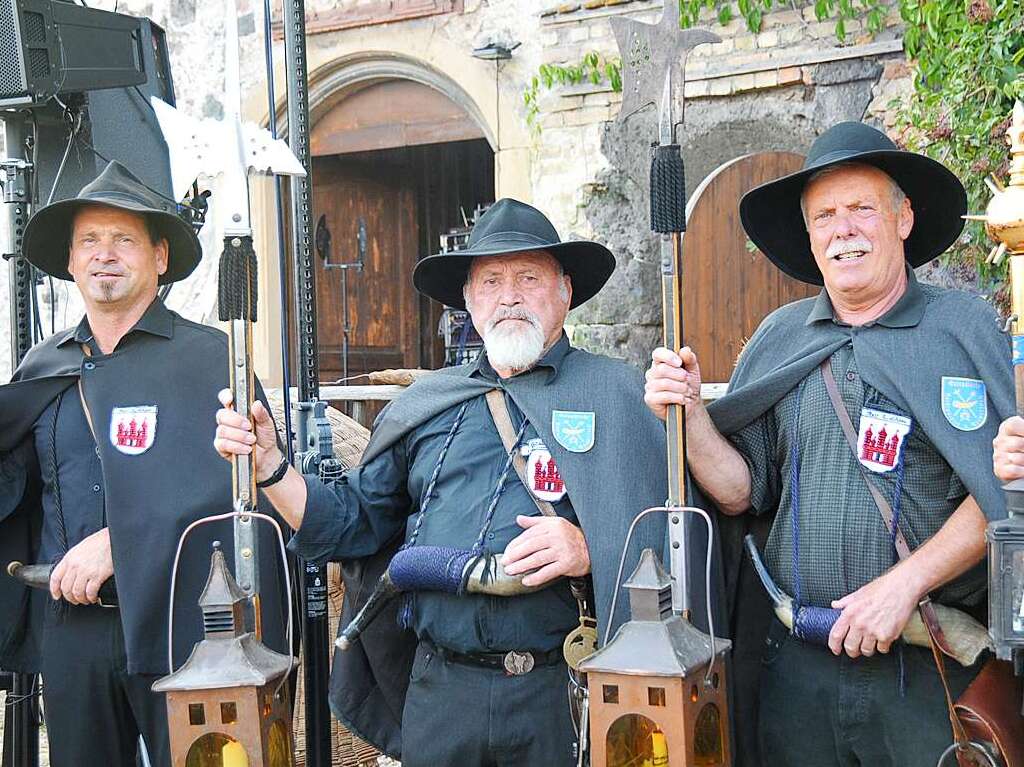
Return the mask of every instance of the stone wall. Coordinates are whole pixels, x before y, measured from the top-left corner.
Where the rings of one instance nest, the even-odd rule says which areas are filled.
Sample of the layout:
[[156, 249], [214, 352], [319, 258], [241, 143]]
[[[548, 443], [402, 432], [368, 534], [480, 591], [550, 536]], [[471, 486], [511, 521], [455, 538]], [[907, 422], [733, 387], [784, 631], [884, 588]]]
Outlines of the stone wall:
[[[576, 343], [641, 364], [659, 335], [660, 313], [656, 244], [647, 227], [647, 146], [656, 134], [653, 109], [636, 115], [622, 127], [612, 121], [622, 98], [606, 84], [566, 87], [540, 93], [539, 134], [528, 128], [522, 94], [541, 63], [576, 63], [589, 51], [616, 56], [608, 18], [622, 14], [654, 22], [662, 11], [658, 0], [589, 0], [548, 9], [549, 0], [439, 0], [399, 6], [419, 8], [419, 16], [376, 24], [393, 4], [380, 0], [308, 0], [310, 94], [315, 117], [344, 95], [344, 73], [362, 67], [402, 67], [457, 98], [479, 123], [496, 152], [496, 194], [530, 200], [549, 215], [563, 237], [587, 237], [604, 241], [616, 255], [620, 266], [603, 293], [569, 317]], [[751, 34], [740, 18], [723, 27], [709, 20], [708, 26], [723, 38], [722, 43], [697, 49], [687, 61], [685, 123], [680, 132], [690, 189], [719, 164], [747, 152], [767, 150], [804, 151], [819, 131], [842, 118], [888, 124], [887, 104], [904, 94], [908, 81], [896, 14], [890, 14], [885, 31], [872, 37], [853, 22], [845, 45], [836, 42], [833, 22], [817, 22], [810, 7], [796, 1], [792, 8], [765, 15], [762, 31]], [[179, 108], [197, 116], [222, 116], [224, 13], [222, 3], [200, 3], [196, 0], [103, 0], [93, 5], [152, 18], [166, 29]], [[255, 0], [237, 0], [242, 65], [243, 111], [250, 120], [268, 120], [263, 43], [263, 5]], [[207, 320], [213, 315], [217, 232], [207, 227], [203, 265], [189, 281], [173, 288], [170, 304], [192, 319]], [[488, 42], [519, 43], [511, 60], [499, 64], [474, 58], [471, 50]], [[279, 114], [283, 106], [283, 43], [275, 37], [274, 45]], [[271, 226], [265, 201], [253, 218], [257, 226]], [[76, 322], [80, 305], [72, 302], [58, 313]], [[271, 332], [261, 353], [272, 354], [278, 340]], [[344, 26], [351, 13], [365, 17], [360, 26]], [[280, 3], [275, 0], [274, 21], [280, 22]], [[0, 348], [0, 374], [8, 355]]]
[[[817, 22], [812, 6], [766, 14], [761, 32], [752, 34], [740, 18], [722, 27], [708, 18], [707, 26], [722, 38], [722, 43], [697, 47], [687, 59], [685, 121], [679, 132], [690, 190], [722, 163], [751, 152], [788, 150], [803, 153], [821, 131], [840, 120], [863, 120], [881, 127], [892, 120], [888, 102], [900, 97], [910, 84], [895, 12], [889, 15], [885, 31], [869, 36], [856, 23], [848, 26], [847, 45], [837, 43], [834, 22]], [[661, 322], [658, 245], [648, 228], [648, 144], [657, 137], [657, 116], [653, 107], [635, 115], [623, 125], [613, 121], [622, 100], [607, 84], [559, 88], [542, 96], [533, 175], [536, 202], [555, 214], [563, 230], [604, 241], [616, 255], [619, 267], [600, 296], [573, 312], [574, 338], [581, 345], [642, 364], [660, 338]], [[608, 58], [617, 54], [608, 18], [625, 13], [651, 23], [661, 15], [661, 3], [645, 1], [602, 5], [594, 3], [542, 16], [541, 33], [547, 63], [574, 64], [589, 50]], [[563, 179], [559, 184], [544, 183], [551, 178]]]

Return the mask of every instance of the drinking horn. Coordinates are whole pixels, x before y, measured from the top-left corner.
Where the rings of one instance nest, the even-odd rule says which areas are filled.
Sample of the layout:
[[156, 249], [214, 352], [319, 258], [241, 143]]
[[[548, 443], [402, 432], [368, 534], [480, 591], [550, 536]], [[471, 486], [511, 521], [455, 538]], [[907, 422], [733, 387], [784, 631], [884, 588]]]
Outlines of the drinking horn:
[[[775, 583], [764, 564], [752, 535], [748, 534], [744, 540], [750, 559], [766, 591], [773, 602], [775, 615], [793, 635], [805, 641], [823, 645], [827, 644], [829, 633], [842, 611], [836, 609], [795, 605], [793, 599]], [[945, 637], [949, 654], [963, 666], [971, 666], [983, 651], [992, 647], [986, 628], [972, 617], [960, 610], [939, 604], [933, 603], [934, 610]], [[902, 639], [909, 644], [930, 649], [929, 634], [918, 610], [914, 610], [902, 633]]]

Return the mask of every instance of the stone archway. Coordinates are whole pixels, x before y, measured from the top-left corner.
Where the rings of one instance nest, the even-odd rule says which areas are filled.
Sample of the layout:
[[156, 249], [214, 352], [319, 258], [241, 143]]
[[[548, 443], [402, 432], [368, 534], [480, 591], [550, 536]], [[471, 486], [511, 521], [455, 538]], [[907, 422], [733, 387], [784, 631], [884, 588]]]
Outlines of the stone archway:
[[404, 80], [418, 83], [440, 92], [466, 113], [479, 127], [493, 150], [500, 150], [494, 130], [477, 103], [462, 86], [453, 79], [430, 65], [399, 54], [388, 52], [363, 52], [344, 57], [314, 72], [309, 87], [310, 122], [314, 125], [339, 102], [352, 95], [354, 91], [382, 81], [393, 80]]

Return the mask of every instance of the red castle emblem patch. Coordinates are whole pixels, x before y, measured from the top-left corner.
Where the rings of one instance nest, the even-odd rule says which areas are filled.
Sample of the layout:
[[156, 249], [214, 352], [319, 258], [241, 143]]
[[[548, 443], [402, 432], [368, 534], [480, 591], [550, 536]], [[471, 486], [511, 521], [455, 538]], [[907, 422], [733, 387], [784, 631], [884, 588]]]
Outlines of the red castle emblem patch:
[[902, 452], [913, 421], [907, 417], [870, 408], [862, 408], [858, 441], [858, 457], [862, 465], [877, 473], [884, 473], [894, 470], [899, 464]]
[[157, 420], [157, 406], [117, 407], [113, 408], [110, 423], [110, 442], [119, 451], [128, 455], [138, 455], [148, 450], [152, 445], [155, 439]]
[[564, 483], [554, 459], [548, 451], [542, 448], [532, 450], [527, 461], [527, 478], [530, 484], [530, 490], [539, 499], [553, 503], [561, 500], [566, 492]]

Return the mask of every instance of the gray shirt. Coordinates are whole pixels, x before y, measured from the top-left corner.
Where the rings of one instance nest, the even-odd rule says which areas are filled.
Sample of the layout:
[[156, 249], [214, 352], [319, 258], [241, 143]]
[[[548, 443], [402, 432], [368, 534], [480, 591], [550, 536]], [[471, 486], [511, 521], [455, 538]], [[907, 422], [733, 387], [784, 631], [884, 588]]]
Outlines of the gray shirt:
[[[821, 372], [815, 369], [769, 411], [730, 437], [749, 465], [752, 479], [751, 512], [761, 514], [777, 510], [765, 552], [768, 567], [781, 586], [794, 595], [796, 588], [793, 566], [794, 529], [798, 530], [800, 597], [803, 604], [825, 606], [881, 575], [897, 561], [892, 542], [861, 474], [865, 474], [900, 513], [900, 526], [912, 550], [936, 533], [969, 493], [911, 413], [905, 412], [861, 375], [851, 341], [830, 355], [840, 394], [856, 429], [860, 426], [862, 407], [913, 419], [903, 447], [903, 471], [863, 472], [848, 444], [828, 398]], [[985, 594], [985, 571], [981, 564], [936, 592], [936, 598], [945, 604], [975, 605]], [[910, 282], [906, 295], [877, 322], [888, 327], [913, 327], [925, 299], [915, 280]], [[808, 324], [834, 321], [831, 304], [824, 290], [807, 320]], [[793, 437], [799, 462], [798, 476], [793, 475]], [[794, 525], [794, 478], [799, 509], [798, 524]], [[893, 360], [893, 365], [912, 364], [907, 360]]]

